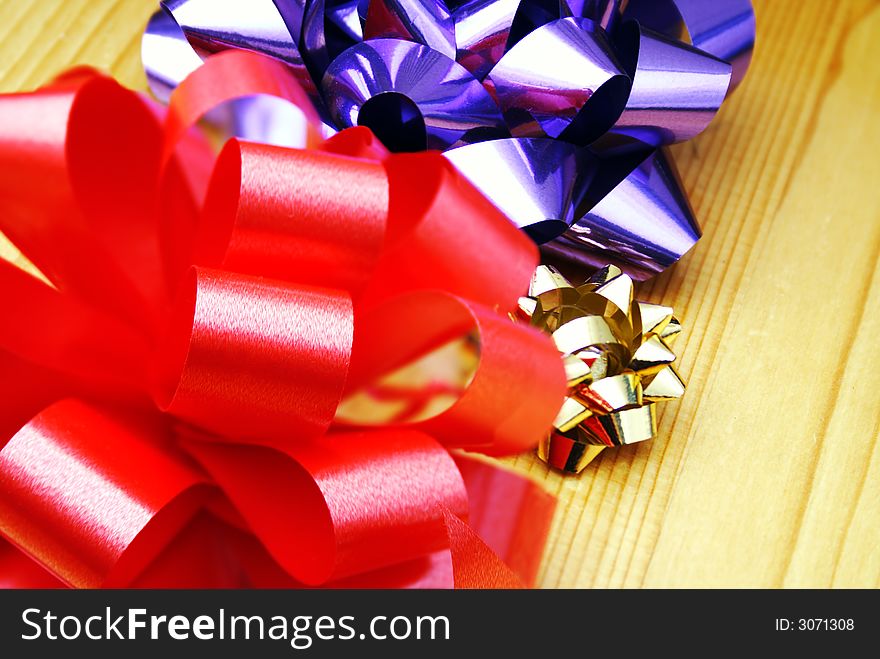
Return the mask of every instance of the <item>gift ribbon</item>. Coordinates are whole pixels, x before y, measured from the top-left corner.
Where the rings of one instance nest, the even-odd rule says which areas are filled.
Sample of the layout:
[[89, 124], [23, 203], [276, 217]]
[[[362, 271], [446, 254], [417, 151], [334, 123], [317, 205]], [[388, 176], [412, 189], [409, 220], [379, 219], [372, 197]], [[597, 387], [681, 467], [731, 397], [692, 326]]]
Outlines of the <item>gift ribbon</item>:
[[[389, 154], [366, 128], [353, 128], [323, 142], [314, 108], [289, 73], [296, 60], [232, 51], [212, 58], [176, 87], [167, 110], [90, 69], [74, 69], [37, 92], [0, 96], [0, 228], [41, 273], [41, 278], [0, 260], [0, 289], [12, 314], [0, 327], [4, 404], [0, 419], [0, 531], [14, 546], [0, 546], [1, 575], [9, 585], [130, 586], [424, 586], [509, 587], [533, 583], [554, 502], [529, 480], [449, 450], [458, 447], [498, 456], [532, 448], [552, 422], [566, 390], [563, 367], [552, 341], [535, 329], [514, 325], [507, 318], [536, 264], [538, 250], [439, 153]], [[467, 384], [449, 407], [419, 421], [358, 428], [334, 419], [343, 397], [461, 335], [478, 336], [479, 358]], [[255, 96], [290, 105], [303, 118], [297, 138], [308, 150], [230, 139], [217, 157], [196, 123], [202, 116]], [[19, 569], [24, 554], [48, 570]]]
[[634, 300], [633, 280], [614, 266], [607, 266], [597, 271], [582, 285], [575, 287], [555, 268], [541, 264], [532, 279], [528, 295], [521, 298], [513, 319], [540, 328], [552, 336], [564, 360], [569, 391], [550, 432], [539, 445], [538, 456], [553, 467], [568, 472], [578, 473], [605, 448], [642, 442], [653, 438], [656, 433], [655, 403], [682, 397], [686, 386], [672, 365], [676, 357], [668, 345], [682, 329], [669, 307]]
[[[152, 90], [160, 99], [211, 54], [230, 48], [252, 50], [278, 59], [307, 91], [326, 133], [358, 125], [370, 127], [391, 151], [442, 150], [452, 163], [550, 256], [594, 267], [612, 262], [635, 279], [647, 279], [677, 261], [700, 238], [700, 229], [665, 146], [690, 139], [705, 129], [747, 70], [755, 37], [754, 14], [749, 0], [478, 0], [445, 3], [441, 0], [251, 0], [165, 0], [146, 28], [142, 58]], [[289, 120], [259, 99], [218, 118], [232, 134], [277, 133]]]

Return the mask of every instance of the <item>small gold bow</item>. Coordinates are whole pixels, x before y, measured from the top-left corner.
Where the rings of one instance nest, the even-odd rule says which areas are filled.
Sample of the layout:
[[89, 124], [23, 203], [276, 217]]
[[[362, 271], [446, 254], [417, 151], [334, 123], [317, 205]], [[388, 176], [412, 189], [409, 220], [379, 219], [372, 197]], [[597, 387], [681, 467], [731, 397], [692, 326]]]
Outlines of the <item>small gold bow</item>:
[[526, 322], [550, 334], [563, 357], [569, 386], [568, 394], [550, 432], [539, 445], [538, 456], [552, 466], [567, 472], [578, 473], [606, 447], [630, 444], [651, 439], [656, 433], [655, 402], [679, 398], [685, 392], [685, 384], [672, 366], [675, 356], [668, 344], [682, 329], [671, 308], [633, 300], [633, 280], [614, 265], [608, 265], [593, 274], [583, 285], [575, 287], [555, 268], [542, 264], [534, 273], [527, 297], [520, 298], [515, 320]]

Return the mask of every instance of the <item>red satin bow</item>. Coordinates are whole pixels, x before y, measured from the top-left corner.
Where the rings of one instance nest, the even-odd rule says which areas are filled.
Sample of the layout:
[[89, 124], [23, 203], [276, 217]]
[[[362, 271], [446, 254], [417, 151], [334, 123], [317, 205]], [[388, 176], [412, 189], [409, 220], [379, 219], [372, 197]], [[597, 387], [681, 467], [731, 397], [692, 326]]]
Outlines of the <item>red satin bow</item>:
[[[0, 228], [46, 277], [51, 285], [0, 259], [0, 289], [7, 314], [0, 326], [1, 391], [0, 458], [0, 532], [65, 584], [76, 586], [450, 586], [514, 586], [534, 580], [554, 501], [526, 479], [446, 450], [457, 446], [497, 456], [531, 448], [551, 423], [566, 389], [562, 365], [548, 337], [506, 319], [536, 265], [536, 248], [437, 153], [389, 155], [366, 129], [350, 129], [323, 143], [310, 128], [310, 150], [298, 150], [230, 140], [216, 159], [195, 123], [206, 111], [231, 98], [264, 93], [310, 108], [280, 63], [232, 50], [213, 57], [176, 90], [167, 111], [91, 70], [74, 70], [34, 93], [0, 97]], [[359, 430], [332, 424], [342, 396], [475, 328], [480, 338], [480, 362], [466, 391], [447, 411], [418, 423]], [[10, 546], [0, 546], [0, 584], [38, 586], [56, 583]]]

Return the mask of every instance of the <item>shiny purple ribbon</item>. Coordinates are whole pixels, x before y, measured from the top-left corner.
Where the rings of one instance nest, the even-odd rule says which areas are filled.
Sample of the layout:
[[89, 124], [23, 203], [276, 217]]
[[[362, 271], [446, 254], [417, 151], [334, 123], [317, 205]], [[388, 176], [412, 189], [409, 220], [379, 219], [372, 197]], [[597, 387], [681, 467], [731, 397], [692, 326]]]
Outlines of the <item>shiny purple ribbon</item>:
[[[161, 100], [210, 54], [229, 48], [242, 48], [270, 56], [286, 64], [313, 101], [327, 133], [357, 125], [368, 125], [391, 151], [442, 150], [450, 161], [551, 256], [593, 266], [613, 262], [636, 279], [650, 278], [678, 260], [700, 238], [700, 230], [665, 146], [692, 138], [704, 130], [748, 67], [755, 36], [755, 20], [750, 0], [473, 0], [445, 3], [441, 0], [165, 0], [147, 27], [141, 52], [151, 89]], [[211, 117], [232, 134], [262, 141], [290, 145], [301, 131], [290, 130], [291, 115], [268, 98], [237, 100], [224, 116]]]

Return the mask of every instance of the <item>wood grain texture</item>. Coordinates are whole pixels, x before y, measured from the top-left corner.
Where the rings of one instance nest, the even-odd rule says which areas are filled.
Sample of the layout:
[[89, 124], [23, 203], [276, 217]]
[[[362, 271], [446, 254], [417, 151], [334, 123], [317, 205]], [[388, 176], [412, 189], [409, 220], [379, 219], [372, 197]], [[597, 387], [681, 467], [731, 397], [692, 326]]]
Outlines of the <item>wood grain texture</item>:
[[[880, 5], [876, 0], [757, 0], [758, 46], [747, 79], [703, 135], [672, 150], [705, 233], [701, 243], [674, 268], [640, 290], [640, 298], [673, 305], [686, 326], [675, 346], [690, 390], [681, 402], [664, 405], [658, 441], [606, 453], [578, 477], [560, 477], [527, 455], [510, 462], [540, 480], [560, 499], [541, 575], [544, 587], [658, 587], [662, 586], [877, 587], [880, 583], [880, 375], [877, 365], [880, 328], [880, 70]], [[0, 0], [0, 92], [34, 88], [68, 65], [86, 63], [109, 70], [128, 86], [144, 87], [139, 60], [139, 34], [153, 7], [153, 0]], [[15, 259], [14, 249], [0, 242], [0, 255]]]

